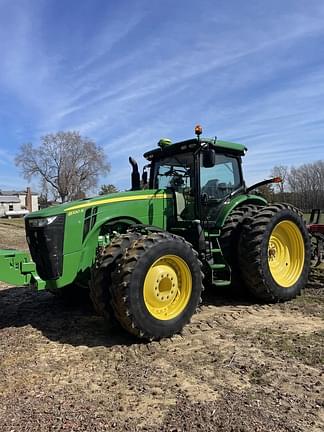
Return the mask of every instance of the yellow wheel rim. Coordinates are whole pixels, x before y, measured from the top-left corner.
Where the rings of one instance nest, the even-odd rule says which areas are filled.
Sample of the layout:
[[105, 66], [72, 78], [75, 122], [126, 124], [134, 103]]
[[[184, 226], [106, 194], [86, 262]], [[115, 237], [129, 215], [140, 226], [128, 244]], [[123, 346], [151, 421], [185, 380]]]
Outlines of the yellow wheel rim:
[[190, 269], [183, 259], [174, 255], [165, 255], [154, 262], [149, 269], [145, 278], [143, 290], [144, 300], [146, 307], [152, 316], [159, 320], [169, 320], [174, 318], [181, 314], [186, 307], [190, 299], [192, 290], [192, 278]]
[[271, 234], [268, 247], [268, 262], [270, 271], [273, 278], [277, 284], [283, 287], [288, 288], [294, 285], [298, 280], [302, 272], [304, 265], [305, 254], [303, 237], [299, 228], [294, 222], [286, 220], [276, 225]]

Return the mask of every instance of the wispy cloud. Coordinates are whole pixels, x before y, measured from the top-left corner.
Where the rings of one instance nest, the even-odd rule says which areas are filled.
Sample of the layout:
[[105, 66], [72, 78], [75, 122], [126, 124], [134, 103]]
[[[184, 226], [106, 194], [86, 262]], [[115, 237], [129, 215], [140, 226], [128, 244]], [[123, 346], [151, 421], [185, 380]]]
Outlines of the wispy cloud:
[[8, 165], [13, 163], [13, 159], [14, 159], [12, 154], [7, 150], [1, 149], [0, 147], [0, 163], [4, 165]]
[[[167, 135], [175, 140], [191, 136], [193, 124], [202, 122], [207, 135], [217, 135], [223, 139], [241, 141], [249, 147], [245, 165], [249, 181], [254, 181], [280, 161], [290, 165], [321, 157], [323, 132], [324, 74], [323, 29], [324, 3], [313, 1], [275, 2], [262, 8], [253, 3], [244, 4], [233, 0], [216, 7], [212, 0], [204, 0], [198, 10], [190, 10], [186, 3], [121, 2], [113, 5], [105, 1], [79, 3], [72, 1], [59, 10], [56, 2], [24, 1], [11, 2], [7, 0], [0, 3], [0, 46], [3, 62], [0, 72], [0, 127], [4, 130], [1, 147], [12, 153], [22, 141], [37, 140], [40, 135], [61, 129], [75, 129], [95, 139], [104, 146], [113, 168], [107, 181], [117, 183], [121, 188], [128, 185], [128, 154], [138, 157], [147, 149], [154, 146], [160, 137]], [[172, 5], [172, 15], [165, 12]]]

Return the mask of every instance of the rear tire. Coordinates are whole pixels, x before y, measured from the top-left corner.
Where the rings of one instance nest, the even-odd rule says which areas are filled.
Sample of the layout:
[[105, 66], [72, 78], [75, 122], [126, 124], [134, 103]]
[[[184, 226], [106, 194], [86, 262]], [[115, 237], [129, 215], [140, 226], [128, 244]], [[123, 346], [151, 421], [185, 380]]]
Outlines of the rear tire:
[[152, 340], [171, 336], [180, 331], [189, 322], [201, 299], [202, 281], [201, 265], [194, 250], [183, 238], [167, 233], [160, 232], [141, 236], [138, 240], [134, 241], [123, 256], [112, 276], [113, 284], [111, 285], [112, 303], [116, 318], [127, 331], [139, 337]]
[[256, 214], [258, 210], [258, 206], [254, 204], [245, 204], [232, 210], [225, 221], [221, 231], [221, 235], [219, 240], [223, 255], [225, 259], [231, 268], [231, 284], [232, 288], [242, 288], [242, 280], [238, 257], [238, 244], [242, 229], [242, 225], [245, 219]]
[[298, 209], [286, 204], [274, 204], [259, 210], [255, 216], [246, 219], [243, 224], [239, 245], [239, 262], [243, 278], [249, 291], [258, 299], [269, 302], [276, 302], [289, 300], [297, 296], [307, 283], [310, 266], [310, 258], [311, 252], [309, 235]]

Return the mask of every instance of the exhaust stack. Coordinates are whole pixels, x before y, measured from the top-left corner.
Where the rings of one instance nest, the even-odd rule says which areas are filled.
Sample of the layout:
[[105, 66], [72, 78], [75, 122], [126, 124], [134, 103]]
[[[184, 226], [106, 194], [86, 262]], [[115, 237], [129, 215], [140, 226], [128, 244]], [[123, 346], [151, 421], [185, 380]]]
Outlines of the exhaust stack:
[[129, 161], [132, 166], [131, 181], [131, 190], [139, 190], [141, 189], [140, 184], [140, 175], [138, 169], [138, 165], [136, 161], [131, 157], [129, 157]]

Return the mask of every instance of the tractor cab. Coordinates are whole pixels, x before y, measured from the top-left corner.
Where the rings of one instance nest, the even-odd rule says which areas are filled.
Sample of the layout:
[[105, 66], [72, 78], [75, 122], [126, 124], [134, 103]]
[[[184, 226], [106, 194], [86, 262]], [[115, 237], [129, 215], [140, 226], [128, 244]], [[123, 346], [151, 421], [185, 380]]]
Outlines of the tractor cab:
[[150, 189], [161, 189], [169, 191], [174, 196], [174, 217], [170, 223], [176, 227], [183, 225], [183, 221], [201, 221], [202, 226], [212, 222], [216, 222], [228, 198], [245, 189], [241, 167], [241, 156], [245, 154], [246, 149], [243, 145], [201, 137], [202, 129], [199, 125], [195, 127], [196, 138], [172, 144], [170, 140], [163, 139], [158, 142], [159, 148], [155, 149], [144, 154], [144, 157], [150, 161]]

